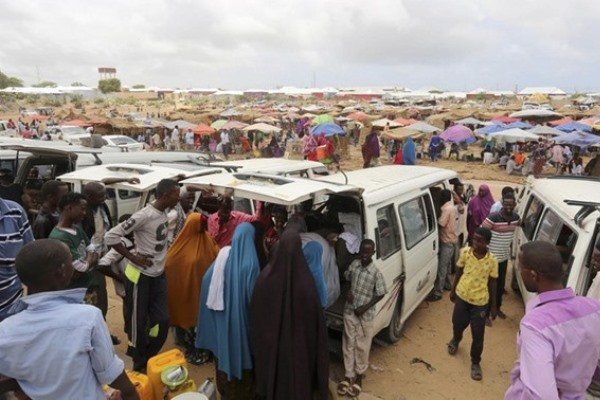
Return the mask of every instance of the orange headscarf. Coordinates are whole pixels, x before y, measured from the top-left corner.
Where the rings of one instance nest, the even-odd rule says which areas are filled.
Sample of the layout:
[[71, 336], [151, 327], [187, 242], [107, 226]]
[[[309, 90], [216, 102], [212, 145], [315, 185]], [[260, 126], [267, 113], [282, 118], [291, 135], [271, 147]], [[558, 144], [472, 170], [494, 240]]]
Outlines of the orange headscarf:
[[167, 252], [165, 270], [168, 288], [168, 304], [170, 320], [170, 325], [187, 329], [196, 326], [202, 278], [218, 254], [219, 248], [213, 238], [205, 231], [201, 232], [201, 226], [206, 224], [206, 217], [199, 213], [191, 213], [187, 218], [183, 228]]

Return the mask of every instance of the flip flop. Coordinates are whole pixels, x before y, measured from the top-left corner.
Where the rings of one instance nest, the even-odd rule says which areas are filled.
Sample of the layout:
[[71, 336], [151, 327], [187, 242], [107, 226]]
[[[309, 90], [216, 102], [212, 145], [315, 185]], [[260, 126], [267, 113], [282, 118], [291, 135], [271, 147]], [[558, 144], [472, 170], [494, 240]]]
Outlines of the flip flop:
[[471, 367], [471, 378], [476, 381], [481, 381], [482, 379], [482, 370], [479, 364], [472, 364]]
[[458, 344], [456, 341], [452, 340], [447, 344], [447, 348], [448, 354], [453, 355], [457, 354]]
[[356, 383], [352, 384], [347, 392], [347, 395], [354, 398], [357, 398], [360, 394], [362, 390], [361, 386]]
[[350, 384], [348, 380], [347, 379], [343, 379], [338, 385], [337, 390], [337, 394], [341, 396], [346, 396], [344, 395], [348, 394], [350, 388]]

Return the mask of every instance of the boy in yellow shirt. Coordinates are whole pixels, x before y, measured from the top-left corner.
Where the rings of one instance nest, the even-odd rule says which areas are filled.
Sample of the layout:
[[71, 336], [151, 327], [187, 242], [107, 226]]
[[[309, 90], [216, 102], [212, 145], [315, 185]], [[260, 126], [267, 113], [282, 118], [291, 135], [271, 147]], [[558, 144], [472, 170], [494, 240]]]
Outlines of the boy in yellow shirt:
[[456, 354], [459, 344], [462, 339], [464, 330], [470, 325], [472, 334], [471, 357], [471, 378], [478, 381], [482, 379], [482, 371], [480, 366], [481, 356], [483, 349], [485, 326], [488, 310], [494, 320], [497, 315], [496, 297], [498, 270], [498, 262], [494, 255], [487, 249], [491, 238], [491, 230], [481, 227], [475, 230], [471, 247], [465, 247], [462, 251], [456, 265], [456, 274], [450, 295], [450, 299], [455, 303], [452, 319], [453, 325], [453, 338], [448, 344], [447, 350], [450, 355]]

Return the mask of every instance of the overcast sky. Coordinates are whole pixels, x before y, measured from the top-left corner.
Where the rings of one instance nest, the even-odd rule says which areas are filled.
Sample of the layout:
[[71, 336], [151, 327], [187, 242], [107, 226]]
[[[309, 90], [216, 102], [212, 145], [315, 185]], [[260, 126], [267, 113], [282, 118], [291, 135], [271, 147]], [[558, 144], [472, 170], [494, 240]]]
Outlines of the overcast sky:
[[0, 70], [29, 84], [49, 79], [65, 86], [76, 80], [96, 87], [99, 67], [115, 67], [123, 85], [141, 84], [175, 88], [216, 87], [232, 89], [271, 88], [284, 85], [311, 87], [315, 76], [317, 86], [403, 86], [415, 89], [427, 85], [434, 85], [446, 90], [501, 89], [529, 86], [557, 86], [566, 91], [600, 90], [598, 37], [600, 32], [600, 1], [575, 0], [288, 0], [59, 0], [0, 0]]

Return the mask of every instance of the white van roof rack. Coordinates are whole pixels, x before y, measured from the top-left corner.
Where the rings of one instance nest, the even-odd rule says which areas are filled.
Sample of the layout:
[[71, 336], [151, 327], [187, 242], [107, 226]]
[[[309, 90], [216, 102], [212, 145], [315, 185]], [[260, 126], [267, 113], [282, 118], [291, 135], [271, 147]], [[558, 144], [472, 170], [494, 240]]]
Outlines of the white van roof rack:
[[575, 206], [579, 206], [582, 208], [574, 215], [574, 220], [577, 225], [581, 225], [582, 221], [588, 216], [595, 211], [599, 210], [600, 202], [594, 202], [574, 200], [563, 200], [568, 205]]

